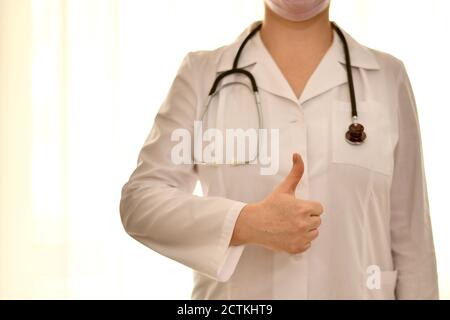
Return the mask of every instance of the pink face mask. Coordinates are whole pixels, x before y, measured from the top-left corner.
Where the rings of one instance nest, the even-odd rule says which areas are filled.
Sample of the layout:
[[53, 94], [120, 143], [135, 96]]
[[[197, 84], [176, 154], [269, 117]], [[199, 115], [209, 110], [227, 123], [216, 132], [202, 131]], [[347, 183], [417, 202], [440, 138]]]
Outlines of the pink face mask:
[[298, 22], [307, 20], [312, 18], [317, 15], [323, 11], [329, 6], [330, 0], [265, 0], [265, 2], [271, 10], [280, 16], [288, 20]]

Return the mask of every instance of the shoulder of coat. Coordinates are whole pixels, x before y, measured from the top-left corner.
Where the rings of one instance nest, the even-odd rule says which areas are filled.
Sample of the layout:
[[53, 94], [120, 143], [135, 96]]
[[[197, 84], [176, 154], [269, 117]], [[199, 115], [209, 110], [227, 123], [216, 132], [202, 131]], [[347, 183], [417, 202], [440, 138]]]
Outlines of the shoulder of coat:
[[189, 52], [189, 56], [191, 63], [192, 68], [201, 73], [206, 72], [212, 72], [210, 71], [216, 72], [217, 67], [225, 54], [234, 48], [235, 44], [234, 43], [225, 45], [215, 49], [211, 50], [201, 50]]
[[375, 57], [382, 71], [393, 74], [395, 76], [399, 75], [400, 73], [404, 71], [404, 65], [402, 60], [395, 56], [391, 54], [379, 50], [371, 49], [373, 48], [368, 48], [366, 49], [370, 50]]

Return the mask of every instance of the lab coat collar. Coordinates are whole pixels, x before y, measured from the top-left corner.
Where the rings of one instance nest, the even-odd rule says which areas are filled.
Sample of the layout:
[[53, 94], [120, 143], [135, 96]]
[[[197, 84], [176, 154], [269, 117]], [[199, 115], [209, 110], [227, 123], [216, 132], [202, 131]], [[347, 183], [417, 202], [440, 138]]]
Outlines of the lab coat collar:
[[[257, 82], [259, 88], [301, 104], [337, 86], [347, 83], [347, 76], [345, 68], [345, 56], [342, 43], [335, 31], [332, 44], [308, 82], [300, 98], [297, 98], [286, 80], [260, 38], [260, 33], [258, 33], [250, 40], [241, 56], [239, 67], [251, 71]], [[377, 59], [371, 50], [360, 44], [344, 31], [343, 32], [346, 37], [350, 51], [352, 67], [361, 68], [369, 70], [379, 70], [380, 68]], [[237, 40], [225, 49], [221, 58], [218, 64], [217, 72], [220, 73], [230, 69], [237, 51], [243, 40], [260, 21], [256, 21], [249, 26], [237, 39]]]

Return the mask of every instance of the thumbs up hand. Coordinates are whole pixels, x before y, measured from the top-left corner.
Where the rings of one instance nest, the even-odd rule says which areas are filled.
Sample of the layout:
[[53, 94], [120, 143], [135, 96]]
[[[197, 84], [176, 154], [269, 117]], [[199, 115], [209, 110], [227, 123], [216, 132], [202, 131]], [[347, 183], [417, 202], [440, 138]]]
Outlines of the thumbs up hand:
[[294, 254], [303, 252], [310, 248], [312, 241], [318, 237], [318, 229], [321, 223], [320, 215], [324, 212], [321, 204], [317, 202], [299, 199], [295, 198], [295, 191], [302, 177], [304, 170], [304, 164], [300, 154], [293, 154], [293, 165], [291, 171], [281, 184], [276, 187], [271, 194], [266, 197], [262, 202], [248, 205], [244, 207], [239, 216], [234, 229], [231, 245], [252, 244], [257, 244], [276, 251], [282, 251]]

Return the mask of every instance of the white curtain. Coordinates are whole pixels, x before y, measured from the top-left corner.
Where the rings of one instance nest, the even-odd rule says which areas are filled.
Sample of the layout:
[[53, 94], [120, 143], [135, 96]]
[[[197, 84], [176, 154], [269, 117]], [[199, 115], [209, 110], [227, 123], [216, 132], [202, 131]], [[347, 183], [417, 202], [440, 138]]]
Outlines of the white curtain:
[[[126, 235], [121, 225], [118, 209], [121, 188], [136, 165], [137, 155], [152, 125], [153, 119], [185, 54], [189, 51], [215, 48], [230, 42], [254, 20], [261, 19], [263, 12], [263, 0], [200, 0], [190, 1], [176, 0], [158, 1], [136, 0], [0, 0], [0, 129], [0, 298], [190, 298], [192, 271], [149, 250]], [[449, 135], [446, 122], [450, 115], [446, 92], [448, 82], [450, 47], [447, 41], [449, 2], [445, 0], [422, 1], [412, 0], [338, 0], [332, 2], [332, 18], [363, 43], [395, 55], [406, 63], [416, 93], [421, 121], [432, 216], [443, 297], [450, 298], [450, 255], [446, 249], [450, 236], [446, 229], [450, 222], [445, 183], [450, 180], [448, 166], [450, 153], [444, 146]]]

